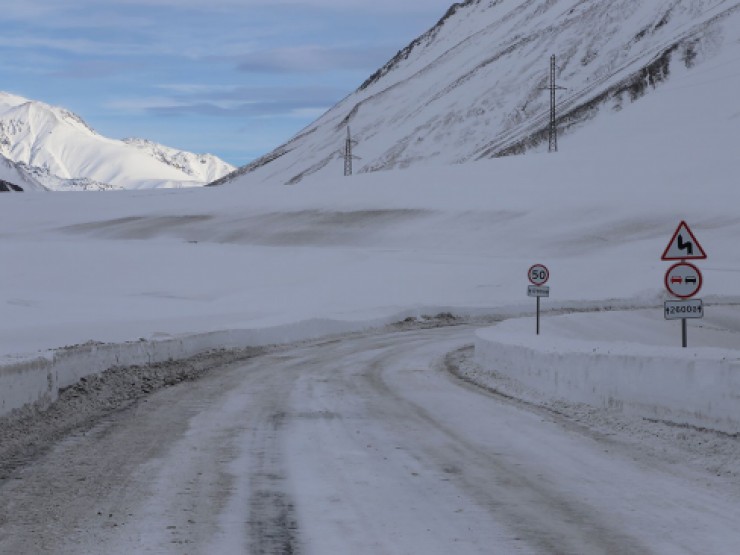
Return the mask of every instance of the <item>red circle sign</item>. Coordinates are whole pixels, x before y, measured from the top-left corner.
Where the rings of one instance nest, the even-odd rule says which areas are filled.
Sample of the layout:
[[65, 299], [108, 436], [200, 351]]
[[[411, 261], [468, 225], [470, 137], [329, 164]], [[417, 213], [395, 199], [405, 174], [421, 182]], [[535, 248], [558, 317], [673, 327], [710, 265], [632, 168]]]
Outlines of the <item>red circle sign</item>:
[[700, 270], [692, 264], [685, 262], [681, 262], [670, 267], [667, 271], [665, 277], [665, 285], [667, 290], [676, 297], [683, 299], [687, 299], [697, 294], [701, 288], [703, 280]]
[[549, 270], [544, 265], [540, 264], [534, 264], [528, 271], [528, 278], [530, 282], [534, 285], [539, 286], [544, 285], [549, 279]]

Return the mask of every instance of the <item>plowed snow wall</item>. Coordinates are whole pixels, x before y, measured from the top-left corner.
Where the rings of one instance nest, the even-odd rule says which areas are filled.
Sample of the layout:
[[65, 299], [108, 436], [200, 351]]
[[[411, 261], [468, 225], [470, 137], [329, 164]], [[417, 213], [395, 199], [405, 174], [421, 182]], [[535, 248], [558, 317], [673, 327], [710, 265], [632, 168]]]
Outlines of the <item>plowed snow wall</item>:
[[547, 397], [618, 410], [644, 417], [735, 433], [740, 432], [740, 362], [736, 360], [704, 360], [695, 357], [636, 354], [572, 352], [539, 349], [535, 346], [507, 341], [506, 333], [498, 337], [495, 329], [479, 330], [475, 340], [475, 359], [482, 368], [512, 378]]
[[185, 359], [215, 349], [244, 348], [314, 339], [341, 333], [350, 333], [384, 325], [402, 317], [397, 315], [391, 318], [359, 322], [348, 322], [329, 320], [314, 320], [271, 328], [248, 330], [229, 330], [198, 334], [160, 341], [140, 341], [117, 344], [87, 344], [48, 352], [41, 356], [28, 358], [15, 362], [0, 363], [0, 416], [30, 404], [47, 405], [57, 399], [60, 390], [76, 383], [84, 376], [101, 373], [108, 369], [119, 366], [143, 365], [171, 360]]

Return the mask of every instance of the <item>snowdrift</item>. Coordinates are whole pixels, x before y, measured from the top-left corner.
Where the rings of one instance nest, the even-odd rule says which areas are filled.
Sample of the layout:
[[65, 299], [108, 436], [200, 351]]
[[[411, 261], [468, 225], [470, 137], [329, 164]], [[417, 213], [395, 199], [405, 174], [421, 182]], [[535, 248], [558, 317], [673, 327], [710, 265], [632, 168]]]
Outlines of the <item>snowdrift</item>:
[[577, 314], [543, 319], [544, 332], [540, 337], [534, 334], [535, 324], [532, 318], [512, 320], [476, 333], [475, 356], [483, 369], [507, 376], [546, 397], [618, 410], [648, 418], [718, 430], [733, 434], [740, 432], [740, 413], [736, 404], [740, 395], [740, 311], [735, 307], [708, 306], [705, 320], [689, 322], [689, 349], [681, 349], [679, 323], [663, 321], [661, 307], [650, 311]]
[[57, 399], [59, 391], [76, 383], [82, 378], [117, 367], [143, 365], [172, 360], [184, 359], [213, 350], [232, 349], [283, 344], [361, 331], [391, 323], [396, 317], [358, 322], [331, 320], [312, 320], [289, 325], [258, 329], [227, 330], [196, 334], [161, 340], [144, 340], [122, 343], [91, 343], [54, 350], [35, 357], [20, 357], [12, 363], [7, 359], [0, 363], [0, 416], [14, 410], [31, 404], [43, 408]]

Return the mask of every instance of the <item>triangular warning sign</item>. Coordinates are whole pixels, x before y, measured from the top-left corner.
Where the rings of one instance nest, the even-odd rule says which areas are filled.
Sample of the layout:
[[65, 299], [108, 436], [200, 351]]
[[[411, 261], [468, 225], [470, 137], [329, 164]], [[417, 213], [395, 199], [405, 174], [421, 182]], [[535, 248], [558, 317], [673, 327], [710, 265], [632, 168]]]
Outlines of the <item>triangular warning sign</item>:
[[685, 221], [681, 221], [672, 238], [662, 255], [661, 260], [707, 259], [707, 255]]

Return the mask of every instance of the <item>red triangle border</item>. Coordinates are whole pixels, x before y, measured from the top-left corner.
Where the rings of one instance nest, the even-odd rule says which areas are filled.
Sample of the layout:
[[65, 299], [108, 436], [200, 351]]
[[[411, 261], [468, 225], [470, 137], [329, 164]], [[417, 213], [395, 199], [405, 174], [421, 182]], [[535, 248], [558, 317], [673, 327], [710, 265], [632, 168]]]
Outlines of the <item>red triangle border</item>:
[[[662, 256], [661, 255], [661, 260], [667, 261], [680, 260], [687, 260], [706, 259], [707, 256], [705, 251], [694, 235], [691, 229], [688, 225], [685, 220], [682, 220], [677, 227]], [[683, 225], [685, 226], [691, 238], [696, 246], [702, 254], [682, 257], [667, 257], [668, 252], [676, 239]]]

